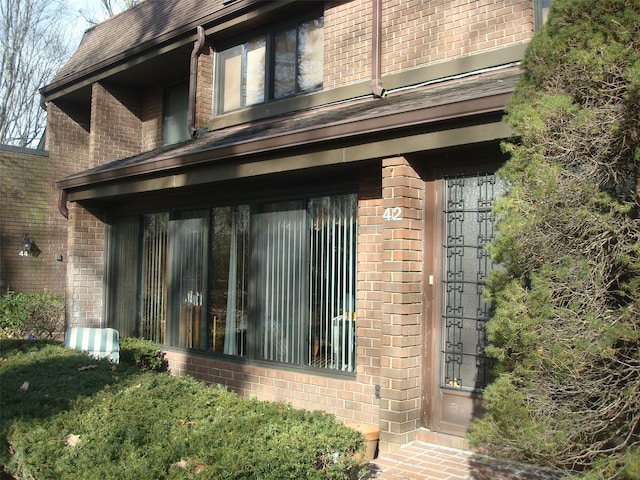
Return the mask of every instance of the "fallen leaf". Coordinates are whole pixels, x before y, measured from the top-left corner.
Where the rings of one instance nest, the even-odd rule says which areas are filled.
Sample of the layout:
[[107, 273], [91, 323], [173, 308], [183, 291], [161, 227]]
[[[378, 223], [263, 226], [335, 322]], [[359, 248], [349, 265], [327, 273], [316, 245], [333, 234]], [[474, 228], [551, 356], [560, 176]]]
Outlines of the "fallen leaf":
[[30, 383], [25, 381], [20, 387], [20, 390], [25, 391], [27, 391], [29, 388]]
[[171, 471], [177, 469], [185, 470], [187, 467], [187, 461], [182, 459], [181, 460], [171, 465], [170, 470]]
[[81, 367], [80, 368], [79, 366], [78, 371], [82, 371], [89, 370], [97, 368], [97, 365], [89, 365]]
[[77, 446], [80, 441], [80, 437], [79, 435], [69, 434], [64, 437], [63, 441], [64, 445], [73, 447]]

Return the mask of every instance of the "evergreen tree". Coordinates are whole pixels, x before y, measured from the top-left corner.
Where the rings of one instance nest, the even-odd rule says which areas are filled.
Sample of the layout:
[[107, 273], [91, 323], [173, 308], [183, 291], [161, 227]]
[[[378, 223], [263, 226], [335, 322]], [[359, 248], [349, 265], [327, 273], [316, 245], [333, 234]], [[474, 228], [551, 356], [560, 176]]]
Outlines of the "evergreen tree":
[[549, 18], [529, 46], [523, 62], [524, 74], [507, 109], [506, 120], [519, 137], [503, 147], [510, 157], [499, 173], [509, 181], [508, 192], [496, 207], [499, 234], [489, 249], [500, 268], [491, 277], [489, 286], [496, 311], [487, 326], [490, 343], [488, 353], [496, 359], [496, 379], [485, 391], [488, 415], [472, 424], [470, 440], [490, 453], [544, 465], [590, 471], [594, 478], [640, 478], [640, 172], [640, 3], [636, 0], [554, 0]]

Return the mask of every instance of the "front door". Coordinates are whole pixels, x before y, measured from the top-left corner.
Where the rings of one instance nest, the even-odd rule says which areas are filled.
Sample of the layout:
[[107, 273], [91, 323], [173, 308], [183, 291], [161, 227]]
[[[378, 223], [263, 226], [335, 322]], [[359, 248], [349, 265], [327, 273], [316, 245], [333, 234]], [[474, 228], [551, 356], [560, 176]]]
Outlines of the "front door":
[[427, 323], [424, 389], [423, 416], [425, 425], [433, 431], [459, 435], [464, 435], [472, 418], [483, 413], [482, 392], [490, 378], [490, 361], [483, 352], [486, 343], [485, 324], [491, 314], [491, 306], [484, 296], [486, 278], [493, 266], [485, 247], [495, 235], [493, 205], [502, 187], [493, 170], [472, 173], [456, 174], [439, 173], [427, 181], [426, 224], [427, 231], [425, 275], [427, 297], [425, 317]]

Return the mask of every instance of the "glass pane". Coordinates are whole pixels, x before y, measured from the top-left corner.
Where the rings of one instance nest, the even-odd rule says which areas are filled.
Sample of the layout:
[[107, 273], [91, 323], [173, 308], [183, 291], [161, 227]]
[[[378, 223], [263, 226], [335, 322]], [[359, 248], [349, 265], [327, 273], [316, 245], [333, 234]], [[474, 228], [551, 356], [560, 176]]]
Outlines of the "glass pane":
[[356, 284], [356, 259], [357, 195], [345, 195], [333, 197], [321, 197], [310, 201], [309, 209], [311, 220], [310, 251], [310, 319], [307, 342], [311, 347], [309, 353], [308, 364], [313, 366], [351, 372], [355, 370]]
[[320, 88], [323, 82], [324, 31], [323, 26], [323, 17], [301, 24], [299, 28], [298, 37], [298, 88], [303, 91]]
[[122, 337], [133, 337], [137, 336], [136, 325], [136, 303], [137, 281], [139, 216], [120, 219], [110, 227], [109, 250], [109, 260], [107, 264], [107, 287], [108, 301], [106, 318], [110, 321], [110, 326], [118, 330]]
[[218, 66], [218, 83], [220, 90], [218, 95], [219, 111], [225, 112], [237, 109], [242, 106], [242, 46], [238, 46], [219, 53]]
[[188, 84], [185, 83], [165, 89], [165, 107], [163, 127], [163, 143], [167, 145], [186, 140], [189, 136], [187, 121], [188, 109]]
[[490, 317], [491, 306], [485, 299], [483, 290], [487, 276], [493, 267], [485, 247], [494, 236], [494, 218], [491, 210], [496, 197], [502, 188], [494, 174], [480, 174], [469, 176], [458, 176], [445, 179], [444, 198], [445, 209], [443, 213], [444, 225], [443, 247], [444, 257], [442, 324], [443, 340], [443, 385], [456, 388], [482, 389], [489, 380], [490, 364], [484, 353], [486, 343], [485, 323]]
[[209, 316], [211, 337], [211, 351], [232, 355], [244, 356], [246, 352], [248, 262], [249, 210], [247, 206], [213, 208], [211, 242], [211, 271]]
[[140, 312], [139, 336], [158, 343], [165, 343], [167, 292], [167, 255], [169, 220], [168, 213], [144, 215], [141, 251], [142, 256], [141, 273]]
[[206, 349], [207, 343], [207, 335], [206, 322], [202, 322], [202, 316], [204, 273], [204, 244], [206, 225], [206, 212], [181, 212], [182, 218], [171, 220], [172, 262], [171, 286], [174, 309], [171, 323], [172, 329], [171, 333], [170, 344], [188, 348]]
[[302, 364], [306, 356], [303, 350], [304, 327], [307, 323], [308, 310], [306, 296], [309, 289], [308, 285], [306, 237], [307, 229], [307, 215], [305, 210], [290, 210], [273, 207], [255, 216], [255, 232], [254, 257], [256, 264], [256, 313], [261, 332], [258, 342], [260, 346], [257, 355], [261, 359], [294, 364]]
[[265, 98], [265, 64], [266, 42], [264, 37], [245, 45], [246, 53], [246, 60], [244, 72], [244, 105], [247, 106], [263, 102]]
[[292, 29], [287, 31], [279, 33], [275, 35], [275, 57], [274, 80], [274, 98], [279, 98], [294, 94], [296, 91], [296, 30]]

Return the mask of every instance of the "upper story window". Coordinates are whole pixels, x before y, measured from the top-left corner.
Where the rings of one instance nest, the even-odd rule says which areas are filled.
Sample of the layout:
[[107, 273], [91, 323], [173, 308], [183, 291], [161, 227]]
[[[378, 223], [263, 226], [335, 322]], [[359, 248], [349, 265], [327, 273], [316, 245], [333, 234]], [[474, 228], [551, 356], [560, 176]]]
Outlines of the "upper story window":
[[535, 0], [534, 5], [535, 3], [535, 25], [537, 31], [540, 27], [546, 23], [551, 4], [551, 0]]
[[163, 133], [163, 144], [168, 145], [177, 143], [189, 139], [188, 122], [188, 83], [182, 83], [166, 88], [164, 94]]
[[324, 21], [322, 16], [314, 19], [302, 22], [287, 28], [270, 32], [243, 43], [219, 52], [217, 60], [217, 113], [224, 113], [270, 100], [282, 98], [321, 88], [323, 79], [324, 33]]

